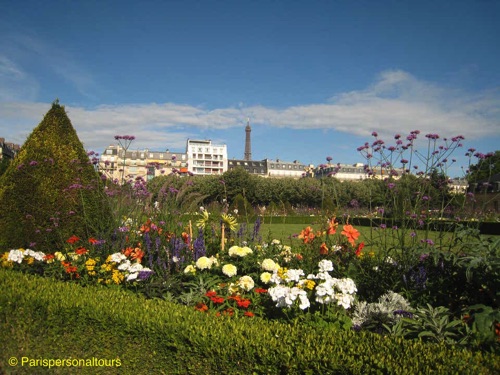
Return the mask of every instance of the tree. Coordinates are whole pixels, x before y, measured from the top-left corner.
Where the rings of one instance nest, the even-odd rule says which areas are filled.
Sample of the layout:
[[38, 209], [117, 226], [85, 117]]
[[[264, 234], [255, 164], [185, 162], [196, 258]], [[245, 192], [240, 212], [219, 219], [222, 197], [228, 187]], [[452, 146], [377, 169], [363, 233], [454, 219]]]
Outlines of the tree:
[[0, 218], [0, 246], [9, 248], [30, 247], [42, 251], [54, 252], [61, 249], [67, 239], [73, 235], [82, 237], [99, 236], [111, 227], [112, 218], [108, 200], [103, 191], [103, 182], [90, 161], [63, 107], [56, 101], [40, 123], [31, 133], [17, 155], [0, 178], [0, 206], [2, 210]]
[[469, 183], [485, 182], [489, 182], [491, 177], [495, 175], [500, 173], [500, 150], [499, 150], [485, 154], [479, 153], [475, 153], [474, 156], [478, 158], [477, 164], [470, 165], [468, 174], [467, 179]]

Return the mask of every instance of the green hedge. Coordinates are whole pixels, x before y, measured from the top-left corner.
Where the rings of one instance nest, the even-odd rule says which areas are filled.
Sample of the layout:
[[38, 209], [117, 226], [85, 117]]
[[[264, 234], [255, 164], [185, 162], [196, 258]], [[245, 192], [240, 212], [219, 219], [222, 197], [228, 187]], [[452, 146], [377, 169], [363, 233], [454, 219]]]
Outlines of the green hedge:
[[[1, 269], [0, 274], [0, 348], [0, 373], [29, 373], [150, 374], [380, 374], [438, 373], [483, 374], [498, 373], [500, 369], [499, 359], [491, 354], [477, 353], [436, 345], [367, 333], [358, 333], [350, 331], [336, 332], [332, 329], [323, 329], [265, 321], [254, 318], [225, 318], [201, 313], [190, 308], [158, 300], [148, 300], [124, 290], [101, 287], [85, 287], [24, 274], [16, 271]], [[50, 370], [46, 367], [8, 366], [10, 357], [37, 359], [103, 359], [119, 361], [121, 367], [55, 367]]]

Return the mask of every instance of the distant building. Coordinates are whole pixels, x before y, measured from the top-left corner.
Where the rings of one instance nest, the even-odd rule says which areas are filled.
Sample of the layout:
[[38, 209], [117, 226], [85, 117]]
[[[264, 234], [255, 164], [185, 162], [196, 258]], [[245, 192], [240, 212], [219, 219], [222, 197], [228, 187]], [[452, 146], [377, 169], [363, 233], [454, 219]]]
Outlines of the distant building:
[[246, 172], [264, 177], [268, 176], [267, 175], [267, 164], [265, 160], [259, 161], [247, 160], [243, 159], [243, 160], [230, 159], [228, 162], [228, 170], [232, 170], [238, 168], [243, 168]]
[[451, 180], [449, 186], [448, 184], [451, 193], [456, 194], [465, 194], [467, 191], [469, 185], [467, 180], [466, 180], [462, 178], [455, 178]]
[[163, 152], [159, 151], [150, 151], [149, 149], [139, 150], [124, 150], [120, 145], [110, 145], [104, 151], [99, 160], [99, 170], [110, 178], [119, 182], [133, 180], [138, 177], [148, 180], [160, 175], [169, 174], [175, 171], [184, 174], [188, 173], [186, 153], [175, 153], [168, 151]]
[[358, 181], [370, 178], [383, 179], [390, 176], [396, 179], [402, 175], [404, 171], [403, 169], [394, 169], [395, 174], [390, 174], [385, 168], [370, 170], [362, 163], [350, 164], [343, 164], [340, 163], [336, 164], [321, 164], [314, 169], [314, 175], [316, 178], [329, 177], [334, 177], [342, 181]]
[[14, 159], [14, 158], [19, 151], [21, 147], [20, 145], [8, 142], [5, 142], [5, 138], [0, 138], [0, 160], [5, 159]]
[[186, 152], [189, 172], [195, 175], [220, 175], [228, 170], [227, 147], [225, 144], [212, 144], [211, 140], [193, 140], [187, 139]]

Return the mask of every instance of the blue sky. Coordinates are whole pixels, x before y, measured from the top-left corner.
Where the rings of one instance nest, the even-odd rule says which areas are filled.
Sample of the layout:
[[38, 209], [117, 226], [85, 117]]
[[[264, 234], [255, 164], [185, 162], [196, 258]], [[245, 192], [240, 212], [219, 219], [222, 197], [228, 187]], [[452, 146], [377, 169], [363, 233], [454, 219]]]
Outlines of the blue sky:
[[133, 148], [184, 151], [186, 139], [206, 139], [227, 144], [229, 158], [243, 158], [246, 118], [252, 124], [252, 152], [254, 160], [267, 158], [321, 164], [330, 155], [335, 163], [365, 162], [355, 148], [372, 139], [373, 130], [389, 143], [395, 133], [406, 135], [412, 130], [438, 134], [442, 137], [465, 136], [464, 147], [453, 154], [457, 161], [450, 174], [460, 174], [459, 165], [465, 165], [464, 152], [472, 147], [484, 153], [500, 149], [500, 22], [500, 2], [492, 0], [455, 1], [207, 1], [24, 1], [2, 0], [0, 19], [0, 136], [11, 142], [22, 143], [57, 98], [63, 104], [85, 148], [99, 152], [114, 141], [114, 135], [134, 135]]

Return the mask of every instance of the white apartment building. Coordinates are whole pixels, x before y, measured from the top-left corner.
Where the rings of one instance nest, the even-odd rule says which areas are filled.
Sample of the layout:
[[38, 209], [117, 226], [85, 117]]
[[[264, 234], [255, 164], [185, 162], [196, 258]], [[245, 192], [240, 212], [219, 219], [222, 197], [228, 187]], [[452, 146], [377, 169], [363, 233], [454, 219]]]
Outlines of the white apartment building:
[[225, 145], [212, 144], [211, 140], [194, 140], [188, 139], [186, 144], [187, 166], [188, 171], [195, 175], [220, 175], [227, 171], [228, 167], [227, 146]]

